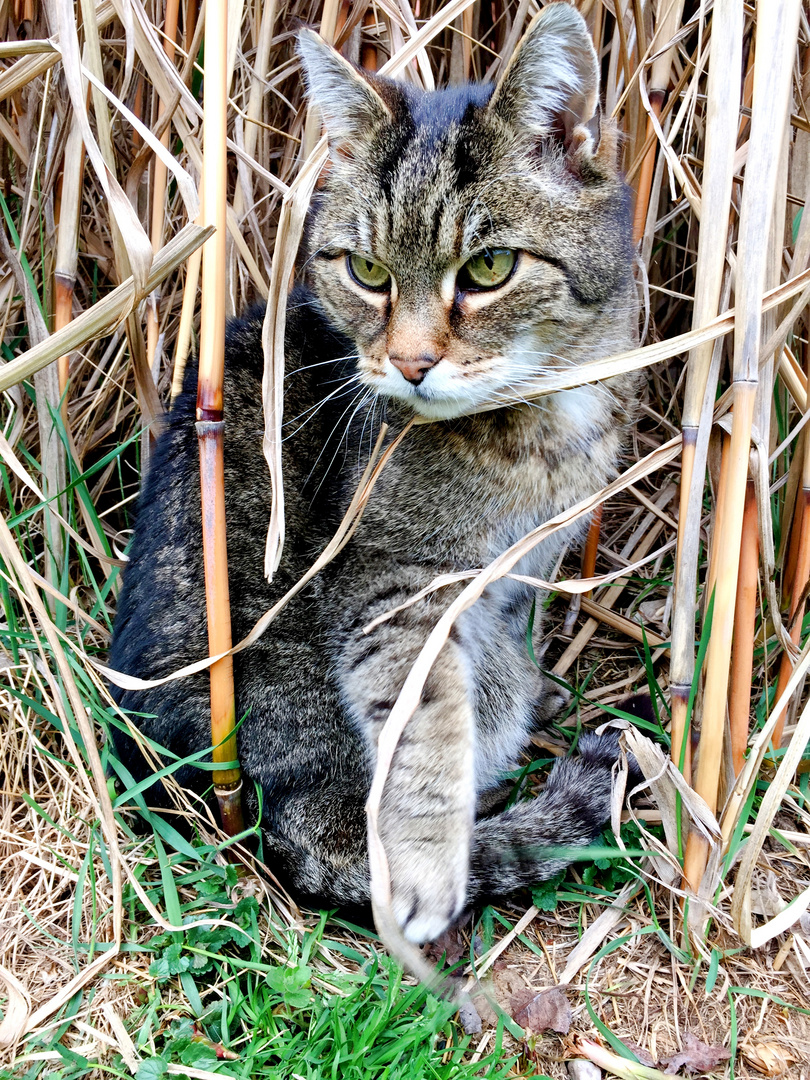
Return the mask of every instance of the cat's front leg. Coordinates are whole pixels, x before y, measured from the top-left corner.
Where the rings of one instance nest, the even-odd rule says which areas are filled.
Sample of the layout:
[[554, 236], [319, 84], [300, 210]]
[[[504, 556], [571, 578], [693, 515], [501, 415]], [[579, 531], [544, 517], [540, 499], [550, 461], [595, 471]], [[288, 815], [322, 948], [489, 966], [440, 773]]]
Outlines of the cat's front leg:
[[[409, 940], [420, 942], [436, 938], [465, 908], [475, 805], [473, 717], [467, 663], [462, 647], [454, 640], [447, 641], [426, 682], [419, 705], [402, 733], [385, 783], [379, 818], [380, 836], [389, 862], [393, 911]], [[432, 603], [427, 605], [431, 612], [409, 609], [366, 636], [360, 632], [347, 639], [342, 656], [342, 688], [349, 710], [364, 735], [375, 762], [378, 737], [410, 669], [439, 613]]]

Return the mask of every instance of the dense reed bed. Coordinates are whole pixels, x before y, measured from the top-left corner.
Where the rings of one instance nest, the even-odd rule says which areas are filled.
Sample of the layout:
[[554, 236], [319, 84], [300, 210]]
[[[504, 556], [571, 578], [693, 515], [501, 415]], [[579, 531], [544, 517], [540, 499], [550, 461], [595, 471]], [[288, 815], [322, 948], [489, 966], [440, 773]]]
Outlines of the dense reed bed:
[[[702, 1070], [717, 1075], [804, 1075], [810, 1047], [810, 805], [807, 598], [810, 581], [810, 437], [808, 430], [810, 223], [803, 212], [810, 184], [810, 24], [801, 0], [577, 0], [602, 58], [603, 111], [620, 124], [624, 170], [634, 192], [641, 322], [639, 348], [523, 388], [536, 396], [634, 368], [648, 380], [622, 473], [606, 490], [532, 534], [475, 575], [431, 636], [392, 713], [380, 744], [389, 757], [455, 617], [532, 545], [576, 515], [594, 515], [585, 554], [570, 552], [551, 585], [547, 669], [574, 689], [571, 713], [543, 737], [519, 780], [530, 787], [584, 724], [606, 721], [630, 691], [650, 690], [656, 716], [626, 738], [648, 779], [615, 844], [522, 907], [490, 908], [442, 945], [490, 1001], [480, 1034], [462, 1034], [450, 1008], [406, 981], [367, 934], [298, 910], [244, 852], [241, 877], [222, 855], [230, 842], [208, 810], [177, 790], [177, 813], [196, 818], [193, 842], [148, 811], [148, 792], [132, 788], [106, 737], [116, 715], [101, 673], [137, 492], [155, 430], [196, 343], [215, 369], [221, 316], [265, 299], [267, 457], [276, 496], [266, 555], [271, 570], [284, 541], [282, 439], [284, 307], [309, 200], [326, 157], [318, 117], [307, 114], [293, 45], [297, 26], [310, 25], [357, 63], [429, 87], [468, 78], [498, 79], [538, 0], [268, 0], [264, 3], [118, 0], [13, 0], [0, 6], [0, 316], [2, 323], [0, 494], [0, 777], [0, 1045], [9, 1074], [31, 1076], [368, 1076], [565, 1075], [564, 1055], [588, 1056], [588, 1039], [533, 1033], [519, 1002], [552, 985], [566, 985], [575, 1029], [625, 1061], [660, 1061], [695, 1037], [723, 1053]], [[384, 854], [373, 845], [376, 911], [392, 949], [403, 949], [385, 920]], [[227, 108], [218, 116], [201, 88], [206, 38], [209, 80], [227, 88]], [[222, 306], [199, 298], [203, 243], [217, 225], [207, 284]], [[227, 135], [226, 152], [203, 162], [203, 119]], [[130, 807], [139, 806], [147, 833], [134, 831]], [[376, 473], [350, 509], [361, 513]], [[217, 409], [215, 370], [207, 402]]]

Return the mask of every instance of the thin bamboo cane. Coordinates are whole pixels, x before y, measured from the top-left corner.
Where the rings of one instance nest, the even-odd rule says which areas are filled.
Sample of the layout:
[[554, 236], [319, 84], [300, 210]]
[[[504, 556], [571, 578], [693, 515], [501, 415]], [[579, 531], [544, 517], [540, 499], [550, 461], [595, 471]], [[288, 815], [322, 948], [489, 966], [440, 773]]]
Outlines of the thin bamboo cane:
[[[734, 171], [734, 142], [727, 134], [736, 127], [739, 110], [739, 79], [733, 74], [741, 69], [743, 19], [737, 0], [718, 0], [713, 9], [712, 50], [709, 64], [702, 200], [703, 211], [699, 239], [692, 327], [697, 328], [717, 314], [725, 259], [729, 203]], [[672, 759], [677, 765], [684, 754], [683, 742], [687, 719], [687, 706], [694, 674], [694, 635], [699, 527], [706, 463], [705, 452], [697, 454], [699, 424], [706, 393], [714, 394], [708, 380], [714, 347], [707, 342], [689, 353], [683, 415], [683, 448], [678, 543], [673, 614], [670, 682], [672, 697]]]
[[[649, 205], [649, 200], [656, 154], [656, 144], [654, 140], [642, 163], [637, 192], [633, 226], [634, 240], [638, 243], [644, 233]], [[670, 80], [674, 50], [674, 46], [657, 56], [652, 65], [650, 79], [649, 99], [656, 121], [660, 118]], [[663, 43], [672, 40], [680, 26], [683, 12], [684, 0], [671, 0], [656, 30], [656, 35]], [[654, 124], [651, 116], [647, 123], [646, 139], [654, 134]]]
[[[730, 655], [749, 452], [759, 369], [762, 305], [768, 254], [760, 239], [769, 231], [783, 138], [789, 117], [788, 101], [799, 15], [799, 0], [788, 0], [779, 7], [757, 0], [757, 57], [755, 68], [751, 134], [741, 213], [738, 271], [737, 289], [739, 317], [735, 326], [734, 384], [734, 409], [729, 460], [728, 492], [723, 519], [719, 523], [720, 542], [727, 561], [718, 574], [715, 591], [712, 630], [706, 658], [706, 677], [699, 760], [695, 788], [712, 811], [716, 813], [729, 675]], [[696, 891], [700, 884], [708, 855], [707, 841], [693, 830], [688, 839], [684, 868], [685, 879]]]
[[[790, 602], [788, 623], [791, 640], [798, 646], [800, 638], [805, 605], [805, 587], [810, 575], [810, 439], [805, 431], [803, 442], [803, 455], [801, 489], [796, 502], [794, 529], [798, 538], [794, 581]], [[783, 652], [774, 700], [779, 700], [786, 687], [793, 670], [793, 663], [787, 654]], [[773, 747], [778, 750], [781, 746], [787, 712], [786, 708], [780, 712], [773, 735]]]
[[[232, 644], [229, 599], [225, 521], [223, 384], [224, 380], [225, 291], [227, 199], [226, 116], [227, 99], [227, 0], [207, 0], [205, 10], [205, 68], [203, 138], [203, 221], [217, 230], [203, 248], [203, 282], [197, 410], [197, 431], [200, 453], [203, 547], [209, 647], [210, 656], [228, 651]], [[217, 765], [237, 760], [232, 656], [225, 656], [210, 667], [212, 758]], [[214, 769], [213, 778], [223, 829], [231, 836], [243, 830], [240, 769], [236, 767]]]
[[743, 767], [748, 736], [753, 664], [753, 650], [756, 620], [759, 544], [757, 524], [757, 505], [753, 481], [749, 480], [746, 487], [743, 521], [742, 543], [733, 632], [733, 658], [731, 668], [731, 685], [729, 699], [729, 719], [731, 738], [732, 762], [735, 775], [739, 775]]

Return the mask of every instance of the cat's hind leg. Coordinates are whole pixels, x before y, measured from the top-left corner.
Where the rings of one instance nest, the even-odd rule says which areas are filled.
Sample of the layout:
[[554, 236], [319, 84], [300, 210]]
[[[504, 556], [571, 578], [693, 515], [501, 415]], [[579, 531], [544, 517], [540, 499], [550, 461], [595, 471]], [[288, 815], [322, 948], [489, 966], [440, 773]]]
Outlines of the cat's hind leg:
[[[620, 754], [617, 733], [603, 735], [585, 734], [579, 739], [579, 754], [575, 757], [558, 760], [540, 795], [531, 801], [522, 802], [495, 816], [477, 820], [474, 833], [468, 893], [468, 901], [473, 903], [530, 886], [553, 876], [577, 858], [576, 851], [596, 841], [610, 816], [612, 769]], [[634, 762], [630, 761], [630, 783], [639, 776]]]

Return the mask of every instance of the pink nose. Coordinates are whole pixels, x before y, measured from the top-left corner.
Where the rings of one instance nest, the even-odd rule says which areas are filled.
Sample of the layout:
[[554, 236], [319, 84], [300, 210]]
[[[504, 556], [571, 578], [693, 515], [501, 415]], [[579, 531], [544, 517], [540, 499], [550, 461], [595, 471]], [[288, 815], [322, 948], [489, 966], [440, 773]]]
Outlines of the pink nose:
[[427, 372], [438, 363], [440, 358], [430, 354], [422, 354], [416, 357], [404, 357], [393, 355], [389, 355], [390, 362], [400, 370], [406, 380], [415, 385], [419, 385], [423, 380]]

